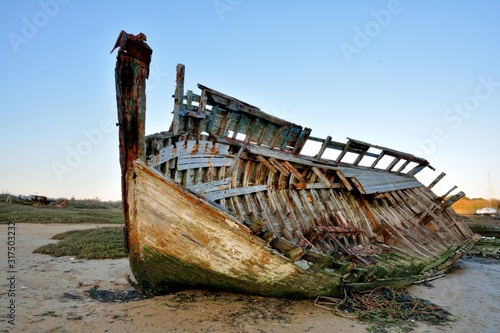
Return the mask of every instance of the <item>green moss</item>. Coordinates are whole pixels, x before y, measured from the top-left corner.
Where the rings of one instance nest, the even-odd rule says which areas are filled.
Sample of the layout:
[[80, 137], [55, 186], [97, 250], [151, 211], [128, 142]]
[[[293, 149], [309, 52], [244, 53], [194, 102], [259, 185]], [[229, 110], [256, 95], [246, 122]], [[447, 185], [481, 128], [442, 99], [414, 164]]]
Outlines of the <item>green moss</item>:
[[143, 261], [139, 263], [138, 258], [131, 258], [131, 267], [141, 288], [152, 294], [162, 294], [187, 288], [208, 288], [239, 292], [259, 294], [272, 296], [296, 298], [307, 298], [317, 295], [341, 295], [341, 277], [333, 274], [321, 273], [299, 273], [291, 275], [285, 280], [265, 282], [260, 281], [254, 276], [245, 275], [245, 272], [238, 272], [241, 277], [233, 277], [215, 272], [195, 265], [188, 264], [170, 256], [165, 255], [147, 247], [142, 247]]
[[73, 256], [79, 259], [114, 259], [126, 257], [124, 250], [124, 243], [123, 228], [117, 227], [107, 227], [103, 228], [98, 228], [83, 230], [75, 230], [57, 234], [51, 239], [61, 240], [57, 243], [53, 243], [42, 246], [36, 249], [34, 253], [48, 254], [56, 257], [65, 256]]

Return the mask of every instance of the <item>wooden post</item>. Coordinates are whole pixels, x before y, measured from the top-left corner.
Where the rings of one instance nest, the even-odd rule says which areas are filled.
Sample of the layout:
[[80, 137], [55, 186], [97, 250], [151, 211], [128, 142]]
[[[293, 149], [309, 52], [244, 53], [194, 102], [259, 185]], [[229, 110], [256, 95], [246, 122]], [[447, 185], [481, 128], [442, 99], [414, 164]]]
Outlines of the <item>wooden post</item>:
[[[179, 117], [178, 113], [179, 109], [183, 102], [184, 92], [184, 82], [185, 66], [182, 64], [177, 64], [176, 71], [176, 88], [174, 96], [174, 103], [173, 118], [171, 131], [175, 134], [178, 134], [179, 128]], [[202, 102], [200, 99], [200, 103]]]
[[137, 159], [145, 160], [145, 122], [146, 100], [146, 80], [148, 76], [152, 51], [145, 42], [146, 38], [142, 33], [135, 36], [122, 31], [114, 47], [119, 47], [115, 72], [116, 92], [118, 116], [119, 136], [120, 160], [122, 178], [121, 182], [122, 190], [122, 202], [125, 226], [125, 248], [128, 254], [130, 248], [129, 221], [129, 204], [133, 204], [133, 200], [129, 200], [133, 194], [128, 185], [133, 183], [133, 161]]

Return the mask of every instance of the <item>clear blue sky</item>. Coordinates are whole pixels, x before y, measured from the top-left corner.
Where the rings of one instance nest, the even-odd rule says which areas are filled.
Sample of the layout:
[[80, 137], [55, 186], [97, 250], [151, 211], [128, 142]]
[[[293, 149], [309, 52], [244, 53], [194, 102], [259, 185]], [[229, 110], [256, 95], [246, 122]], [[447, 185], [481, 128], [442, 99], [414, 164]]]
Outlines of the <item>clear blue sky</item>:
[[415, 154], [428, 159], [438, 171], [422, 173], [422, 182], [428, 185], [442, 170], [448, 174], [435, 189], [439, 194], [456, 185], [470, 197], [487, 197], [487, 170], [491, 175], [496, 196], [500, 197], [500, 1], [274, 1], [252, 0], [162, 1], [0, 0], [0, 43], [2, 62], [0, 85], [1, 115], [0, 147], [2, 154], [0, 166], [0, 189], [15, 194], [38, 194], [53, 197], [99, 197], [103, 200], [120, 200], [120, 179], [114, 79], [115, 54], [109, 53], [120, 31], [146, 34], [153, 53], [147, 100], [147, 133], [165, 130], [170, 125], [176, 63], [186, 64], [186, 89], [197, 91], [198, 82], [258, 106], [265, 111], [313, 129], [312, 135], [344, 142], [349, 137]]

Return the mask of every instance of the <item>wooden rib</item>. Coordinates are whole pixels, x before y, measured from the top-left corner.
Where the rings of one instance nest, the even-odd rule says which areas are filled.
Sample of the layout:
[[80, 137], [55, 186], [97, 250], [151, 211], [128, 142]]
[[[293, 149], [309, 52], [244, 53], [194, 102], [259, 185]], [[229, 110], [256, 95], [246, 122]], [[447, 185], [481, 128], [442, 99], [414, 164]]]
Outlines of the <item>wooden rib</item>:
[[293, 146], [292, 154], [296, 155], [300, 154], [300, 153], [307, 141], [310, 135], [311, 131], [311, 129], [309, 128], [304, 128], [301, 132], [299, 136], [296, 141], [294, 148]]
[[256, 156], [257, 160], [258, 160], [269, 169], [269, 171], [273, 173], [277, 173], [277, 171], [275, 167], [270, 163], [262, 156], [260, 155], [258, 155]]
[[276, 130], [275, 134], [269, 144], [270, 149], [271, 148], [274, 148], [276, 144], [281, 136], [281, 134], [284, 129], [285, 128], [281, 127], [277, 130]]
[[263, 142], [262, 141], [266, 136], [266, 135], [270, 128], [274, 127], [274, 124], [270, 122], [263, 128], [263, 130], [261, 134], [257, 140], [257, 144], [259, 145]]
[[255, 118], [253, 119], [252, 119], [251, 123], [249, 126], [249, 130], [246, 134], [246, 136], [244, 142], [249, 144], [252, 137], [258, 128], [259, 128], [260, 118]]
[[378, 163], [385, 155], [386, 153], [384, 149], [383, 151], [381, 151], [377, 158], [375, 160], [370, 167], [371, 168], [375, 168], [375, 167]]
[[227, 135], [227, 131], [229, 123], [233, 113], [232, 111], [226, 111], [226, 113], [223, 118], [219, 125], [219, 127], [217, 133], [218, 136], [224, 137]]
[[319, 222], [323, 225], [330, 225], [331, 217], [328, 213], [328, 211], [326, 207], [325, 207], [316, 190], [308, 191], [312, 198], [312, 204], [314, 208], [315, 206], [316, 212], [320, 215], [321, 219], [317, 222]]
[[408, 165], [411, 161], [410, 160], [406, 160], [396, 172], [399, 173], [401, 173]]
[[406, 175], [413, 176], [422, 170], [429, 165], [425, 164], [419, 164], [416, 166], [411, 170]]
[[329, 186], [331, 186], [332, 185], [330, 181], [317, 167], [314, 166], [311, 168], [316, 175], [320, 178], [323, 183]]
[[302, 180], [302, 176], [301, 173], [299, 173], [297, 169], [287, 161], [285, 160], [284, 160], [281, 162], [285, 168], [291, 172], [294, 176], [296, 178], [299, 180]]
[[233, 161], [228, 172], [231, 175], [233, 175], [233, 172], [238, 170], [239, 169], [235, 167], [241, 162], [240, 157], [243, 151], [244, 151], [244, 147], [240, 147], [240, 148], [237, 153], [233, 158]]
[[231, 198], [233, 202], [234, 207], [236, 208], [239, 214], [239, 217], [243, 220], [244, 220], [247, 225], [251, 225], [252, 224], [252, 220], [251, 219], [248, 215], [246, 211], [244, 206], [241, 201], [241, 196], [236, 196]]
[[344, 185], [348, 191], [351, 191], [353, 189], [352, 186], [340, 169], [335, 171], [336, 174]]
[[327, 212], [330, 217], [330, 225], [335, 226], [334, 219], [336, 212], [337, 211], [335, 207], [328, 196], [327, 190], [322, 189], [317, 191], [318, 196], [319, 194], [320, 199], [325, 207]]
[[299, 192], [299, 196], [301, 199], [302, 205], [307, 213], [310, 219], [309, 220], [311, 226], [316, 226], [320, 220], [320, 217], [317, 215], [316, 210], [308, 199], [307, 195], [305, 191], [301, 191]]
[[260, 213], [260, 211], [256, 206], [254, 202], [251, 197], [251, 193], [243, 196], [243, 202], [247, 215], [250, 216], [253, 222], [254, 222], [263, 218], [262, 217]]
[[275, 216], [282, 226], [282, 228], [287, 230], [290, 234], [291, 240], [295, 241], [297, 240], [294, 232], [295, 229], [288, 218], [283, 209], [276, 194], [276, 190], [267, 191], [267, 195], [269, 202], [269, 204], [273, 207]]
[[340, 162], [344, 156], [345, 156], [349, 149], [352, 144], [352, 142], [353, 141], [349, 140], [342, 150], [338, 157], [337, 156], [336, 162]]
[[286, 133], [282, 144], [280, 148], [282, 150], [286, 150], [286, 147], [289, 142], [288, 142], [292, 133], [292, 128], [290, 127], [286, 127]]
[[298, 239], [304, 237], [303, 233], [303, 229], [301, 223], [295, 213], [294, 208], [289, 199], [287, 195], [286, 190], [280, 190], [276, 192], [277, 198], [280, 204], [283, 208], [285, 212], [286, 216], [289, 220], [293, 228], [294, 233]]
[[290, 190], [285, 191], [288, 195], [286, 196], [289, 203], [290, 201], [294, 202], [292, 206], [295, 212], [302, 227], [302, 232], [304, 233], [308, 233], [311, 229], [311, 224], [308, 219], [307, 214], [307, 213], [301, 202], [299, 197], [298, 196], [296, 191]]
[[274, 158], [273, 157], [269, 157], [269, 162], [277, 168], [280, 172], [286, 176], [288, 176], [290, 173], [290, 171], [286, 168], [279, 162]]
[[257, 192], [255, 196], [262, 210], [261, 212], [263, 216], [267, 217], [266, 218], [269, 222], [269, 226], [271, 226], [273, 231], [273, 234], [277, 237], [281, 236], [282, 235], [286, 238], [290, 238], [290, 236], [288, 232], [283, 233], [283, 230], [279, 222], [276, 218], [271, 212], [271, 209], [268, 204], [268, 200], [264, 195], [262, 192]]
[[443, 197], [443, 199], [447, 197], [450, 193], [456, 189], [457, 189], [457, 186], [456, 185], [451, 188], [451, 189], [441, 196], [442, 199]]
[[[207, 122], [206, 132], [209, 132], [207, 133], [212, 134], [214, 129], [214, 126], [216, 122], [216, 118], [215, 116], [218, 110], [218, 106], [216, 105], [215, 104], [212, 108], [208, 123]], [[200, 99], [200, 113], [201, 111], [202, 113], [201, 108], [203, 104], [204, 106], [203, 101], [206, 101], [206, 96], [204, 96], [205, 92], [203, 90], [202, 92], [202, 97], [205, 97], [202, 99]]]
[[324, 153], [327, 147], [331, 141], [331, 136], [327, 136], [327, 137], [323, 142], [321, 147], [319, 151], [316, 155], [315, 158], [320, 159]]
[[461, 191], [462, 192], [460, 192], [449, 199], [444, 203], [445, 208], [447, 208], [451, 206], [451, 205], [459, 200], [466, 195], [465, 194], [465, 193]]
[[361, 194], [366, 194], [366, 192], [363, 187], [361, 183], [354, 177], [352, 178], [351, 179], [351, 180], [354, 184], [355, 186]]
[[186, 99], [186, 105], [188, 110], [190, 110], [192, 106], [192, 96], [193, 94], [191, 90], [187, 90]]
[[362, 151], [361, 151], [356, 159], [353, 163], [353, 165], [358, 165], [367, 152], [370, 147], [366, 146], [368, 147], [364, 147]]
[[234, 131], [232, 137], [234, 139], [236, 139], [237, 134], [239, 134], [245, 122], [247, 122], [247, 119], [245, 115], [243, 114], [241, 114], [238, 120], [237, 124], [234, 129]]
[[391, 171], [396, 165], [400, 160], [401, 162], [401, 158], [397, 157], [395, 157], [387, 167], [385, 170], [387, 171]]
[[430, 183], [427, 187], [429, 190], [433, 188], [446, 174], [447, 173], [442, 172], [440, 175], [435, 178], [433, 182]]

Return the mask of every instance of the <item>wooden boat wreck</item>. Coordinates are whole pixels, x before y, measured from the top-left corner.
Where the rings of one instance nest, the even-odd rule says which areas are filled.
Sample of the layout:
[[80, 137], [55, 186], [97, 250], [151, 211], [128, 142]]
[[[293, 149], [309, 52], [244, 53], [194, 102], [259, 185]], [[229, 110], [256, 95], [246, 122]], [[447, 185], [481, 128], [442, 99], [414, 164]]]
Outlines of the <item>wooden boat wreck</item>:
[[[343, 143], [311, 136], [311, 130], [267, 114], [254, 106], [200, 84], [198, 94], [184, 88], [184, 66], [178, 64], [172, 123], [168, 131], [145, 136], [145, 91], [152, 51], [146, 43], [144, 34], [136, 36], [122, 32], [117, 42], [116, 82], [120, 140], [120, 155], [127, 250], [131, 267], [140, 288], [151, 294], [160, 294], [183, 288], [215, 288], [255, 294], [304, 298], [323, 295], [341, 295], [344, 289], [363, 290], [383, 285], [397, 287], [443, 275], [460, 257], [473, 247], [479, 236], [472, 233], [450, 206], [462, 196], [462, 192], [447, 199], [438, 196], [430, 190], [444, 174], [426, 187], [414, 177], [422, 168], [432, 168], [427, 160], [402, 152], [353, 139]], [[321, 147], [313, 156], [302, 154], [303, 146], [310, 141], [319, 142]], [[322, 158], [328, 152], [339, 152], [335, 159]], [[382, 158], [387, 158], [392, 162], [380, 168]], [[347, 154], [355, 157], [351, 163], [344, 160]]]

